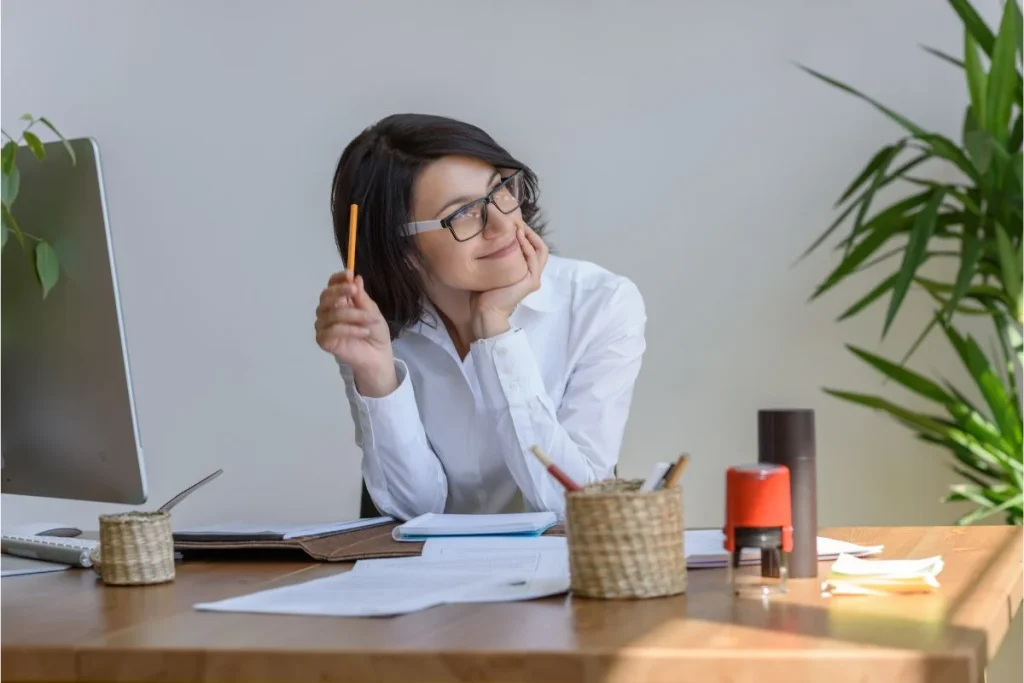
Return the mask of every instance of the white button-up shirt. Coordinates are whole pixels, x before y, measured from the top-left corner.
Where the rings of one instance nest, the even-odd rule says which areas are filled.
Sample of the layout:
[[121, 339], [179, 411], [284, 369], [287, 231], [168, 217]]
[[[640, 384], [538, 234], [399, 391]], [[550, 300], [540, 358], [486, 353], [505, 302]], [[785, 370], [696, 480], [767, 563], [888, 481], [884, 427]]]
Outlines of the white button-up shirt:
[[427, 512], [488, 513], [521, 510], [548, 510], [564, 513], [564, 490], [529, 450], [536, 444], [576, 483], [584, 484], [613, 476], [645, 345], [646, 310], [639, 290], [631, 281], [592, 264], [550, 255], [539, 289], [522, 300], [510, 318], [509, 332], [473, 343], [466, 358], [461, 360], [446, 329], [432, 309], [393, 343], [399, 387], [381, 399], [365, 397], [357, 393], [350, 368], [341, 366], [355, 425], [356, 442], [363, 451], [362, 473], [372, 499], [382, 512], [405, 520]]

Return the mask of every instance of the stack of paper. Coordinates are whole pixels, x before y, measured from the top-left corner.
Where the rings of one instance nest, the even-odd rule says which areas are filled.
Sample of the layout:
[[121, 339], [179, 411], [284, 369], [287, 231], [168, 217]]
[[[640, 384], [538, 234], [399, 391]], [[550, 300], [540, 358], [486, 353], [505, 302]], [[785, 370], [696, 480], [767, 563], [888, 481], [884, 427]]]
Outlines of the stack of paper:
[[829, 575], [822, 587], [823, 595], [867, 595], [880, 596], [885, 595], [930, 592], [938, 588], [939, 584], [936, 578], [943, 568], [943, 562], [940, 556], [916, 560], [866, 560], [843, 554], [833, 564]]
[[449, 538], [427, 540], [421, 557], [360, 560], [351, 571], [322, 579], [216, 602], [194, 605], [198, 610], [334, 616], [387, 616], [403, 614], [443, 604], [470, 602], [493, 602], [531, 599], [564, 593], [569, 589], [568, 553], [565, 538], [559, 537], [514, 538]]
[[[688, 530], [684, 532], [684, 551], [688, 568], [709, 568], [724, 567], [728, 565], [730, 555], [724, 548], [725, 537], [722, 531], [714, 529], [710, 530]], [[884, 550], [883, 546], [861, 546], [851, 543], [819, 536], [817, 539], [818, 561], [834, 560], [842, 554], [861, 556], [877, 554]], [[744, 565], [759, 564], [761, 555], [758, 549], [745, 549], [741, 555], [740, 563]]]
[[456, 536], [538, 536], [557, 523], [556, 513], [550, 512], [487, 515], [481, 514], [445, 514], [427, 513], [396, 527], [393, 532], [393, 539], [401, 541], [421, 541], [431, 537]]

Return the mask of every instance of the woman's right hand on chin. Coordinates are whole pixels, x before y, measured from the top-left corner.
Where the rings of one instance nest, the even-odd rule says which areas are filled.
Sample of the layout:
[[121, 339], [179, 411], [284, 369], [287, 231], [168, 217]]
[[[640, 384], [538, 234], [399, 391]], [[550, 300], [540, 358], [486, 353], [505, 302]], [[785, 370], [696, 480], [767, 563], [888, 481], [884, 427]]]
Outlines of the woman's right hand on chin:
[[362, 277], [343, 271], [332, 276], [321, 294], [316, 314], [316, 340], [321, 348], [352, 369], [358, 392], [366, 397], [382, 397], [394, 391], [398, 385], [394, 364], [389, 328], [378, 307], [365, 291]]

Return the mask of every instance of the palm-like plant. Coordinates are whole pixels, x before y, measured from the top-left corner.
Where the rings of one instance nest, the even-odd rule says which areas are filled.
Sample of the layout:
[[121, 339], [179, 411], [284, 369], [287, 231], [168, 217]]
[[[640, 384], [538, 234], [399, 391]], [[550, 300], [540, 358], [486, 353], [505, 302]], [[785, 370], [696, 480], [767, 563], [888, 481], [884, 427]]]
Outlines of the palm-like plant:
[[[851, 318], [888, 294], [889, 298], [883, 329], [887, 333], [912, 286], [917, 285], [937, 302], [937, 312], [899, 364], [855, 348], [850, 350], [889, 379], [938, 404], [947, 413], [941, 416], [920, 414], [875, 396], [827, 389], [830, 395], [883, 411], [917, 431], [920, 438], [951, 450], [957, 462], [952, 468], [969, 482], [955, 485], [947, 499], [972, 502], [977, 507], [959, 520], [965, 524], [1002, 512], [1010, 523], [1022, 523], [1022, 433], [1021, 400], [1016, 375], [1024, 361], [1022, 337], [1022, 245], [1024, 241], [1022, 143], [1021, 11], [1015, 0], [1006, 1], [998, 32], [994, 35], [967, 0], [948, 0], [965, 25], [964, 58], [960, 60], [932, 48], [925, 49], [964, 70], [969, 96], [960, 144], [921, 127], [851, 87], [803, 66], [809, 73], [872, 104], [906, 131], [906, 135], [877, 152], [841, 196], [836, 207], [845, 207], [837, 219], [809, 248], [805, 255], [822, 245], [850, 215], [854, 217], [849, 234], [840, 241], [841, 262], [815, 290], [812, 300], [830, 290], [851, 275], [899, 260], [898, 267], [842, 314], [840, 320]], [[980, 409], [948, 382], [941, 385], [905, 368], [904, 364], [931, 329], [942, 328], [984, 400], [987, 410]], [[974, 338], [957, 332], [952, 323], [956, 314], [988, 316], [994, 326], [998, 350], [987, 356]], [[907, 182], [918, 188], [914, 194], [869, 215], [877, 191], [897, 181]], [[914, 170], [929, 160], [949, 164], [959, 179], [950, 183], [914, 176]], [[924, 276], [923, 267], [934, 259], [957, 259], [956, 274], [949, 283]]]

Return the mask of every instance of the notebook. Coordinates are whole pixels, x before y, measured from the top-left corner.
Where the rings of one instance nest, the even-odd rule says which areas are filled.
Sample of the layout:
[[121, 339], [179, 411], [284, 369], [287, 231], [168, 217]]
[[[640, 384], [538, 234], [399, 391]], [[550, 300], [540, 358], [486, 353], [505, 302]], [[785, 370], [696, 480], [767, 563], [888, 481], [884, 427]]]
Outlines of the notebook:
[[538, 536], [557, 524], [557, 518], [554, 512], [537, 512], [531, 513], [493, 514], [448, 514], [426, 513], [394, 528], [393, 538], [398, 541], [422, 541], [432, 537], [459, 536]]

